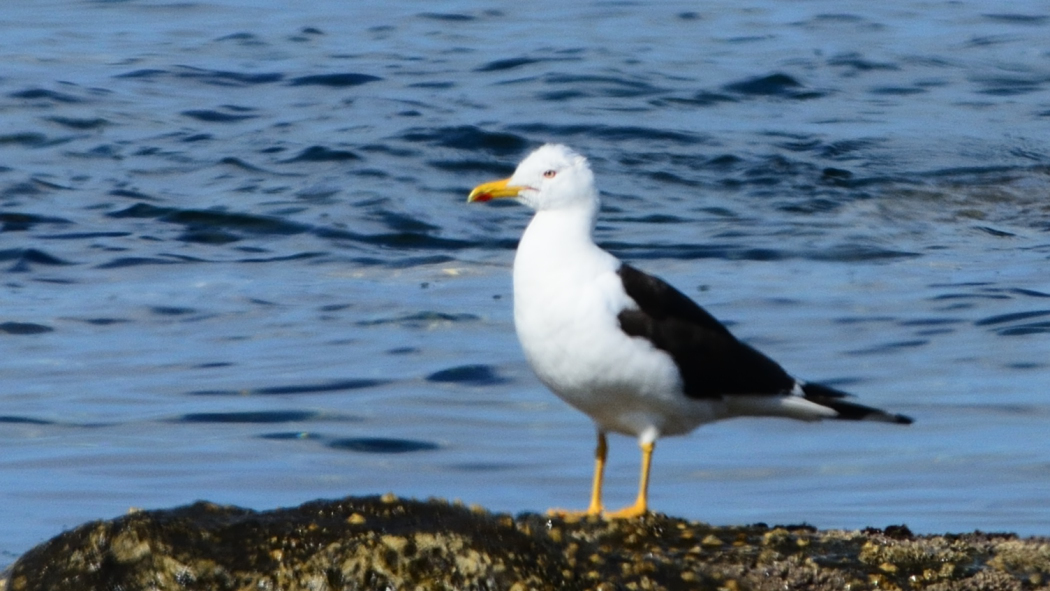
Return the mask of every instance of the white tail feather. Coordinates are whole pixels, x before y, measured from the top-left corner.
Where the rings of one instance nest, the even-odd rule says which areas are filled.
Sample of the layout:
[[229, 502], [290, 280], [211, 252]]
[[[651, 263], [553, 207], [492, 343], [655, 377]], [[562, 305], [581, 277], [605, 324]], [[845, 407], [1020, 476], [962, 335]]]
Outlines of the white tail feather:
[[796, 395], [778, 396], [740, 395], [731, 395], [725, 397], [726, 404], [729, 416], [760, 416], [783, 417], [806, 421], [814, 421], [838, 416], [838, 411]]

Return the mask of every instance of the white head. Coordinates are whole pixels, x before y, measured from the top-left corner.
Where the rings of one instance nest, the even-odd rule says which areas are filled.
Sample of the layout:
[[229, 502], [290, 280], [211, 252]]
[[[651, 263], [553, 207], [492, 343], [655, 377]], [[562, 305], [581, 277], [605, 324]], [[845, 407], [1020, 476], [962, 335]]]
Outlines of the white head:
[[509, 178], [480, 185], [473, 190], [468, 198], [468, 202], [487, 201], [496, 198], [512, 197], [538, 211], [560, 209], [586, 208], [596, 212], [599, 204], [598, 192], [594, 184], [594, 177], [586, 158], [566, 146], [558, 144], [545, 144], [526, 157], [518, 166], [513, 175]]

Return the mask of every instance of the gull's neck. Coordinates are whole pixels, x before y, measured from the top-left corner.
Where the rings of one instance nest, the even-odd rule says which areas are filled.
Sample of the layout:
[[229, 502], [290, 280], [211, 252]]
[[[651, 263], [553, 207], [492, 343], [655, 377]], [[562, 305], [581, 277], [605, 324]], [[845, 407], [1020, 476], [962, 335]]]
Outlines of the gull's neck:
[[596, 208], [580, 206], [581, 207], [563, 208], [537, 211], [523, 234], [519, 248], [568, 252], [569, 250], [594, 245], [593, 234], [596, 218]]
[[592, 237], [597, 210], [596, 206], [585, 206], [537, 211], [523, 234], [516, 253], [514, 266], [515, 282], [532, 280], [531, 276], [539, 275], [551, 279], [560, 278], [565, 281], [578, 280], [602, 271], [616, 268], [618, 263], [614, 257], [599, 248], [594, 242]]

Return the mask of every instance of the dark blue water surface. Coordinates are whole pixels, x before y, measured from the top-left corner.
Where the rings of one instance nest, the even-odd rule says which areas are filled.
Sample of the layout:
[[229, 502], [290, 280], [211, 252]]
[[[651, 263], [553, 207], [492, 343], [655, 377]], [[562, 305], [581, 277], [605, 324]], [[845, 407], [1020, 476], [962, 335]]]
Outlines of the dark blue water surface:
[[[616, 254], [671, 281], [797, 375], [849, 388], [869, 403], [916, 417], [913, 427], [741, 419], [659, 443], [650, 498], [655, 510], [719, 524], [766, 522], [853, 528], [903, 523], [920, 532], [999, 530], [1050, 535], [1050, 12], [1045, 2], [680, 2], [316, 2], [68, 0], [14, 3], [0, 11], [0, 302], [0, 563], [80, 522], [204, 499], [262, 509], [357, 493], [454, 498], [510, 513], [586, 504], [594, 432], [588, 420], [545, 391], [527, 369], [513, 334], [509, 267], [528, 214], [522, 207], [466, 206], [471, 186], [507, 174], [526, 152], [547, 140], [567, 143], [590, 156], [606, 200], [598, 240]], [[634, 441], [613, 439], [607, 493], [610, 507], [633, 499], [638, 459]]]

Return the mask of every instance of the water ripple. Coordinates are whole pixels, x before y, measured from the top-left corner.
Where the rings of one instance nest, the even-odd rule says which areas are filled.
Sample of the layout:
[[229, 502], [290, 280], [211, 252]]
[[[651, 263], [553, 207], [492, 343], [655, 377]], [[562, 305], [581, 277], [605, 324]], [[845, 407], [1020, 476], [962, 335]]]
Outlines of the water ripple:
[[180, 416], [176, 421], [186, 423], [240, 423], [267, 424], [293, 422], [301, 422], [311, 420], [317, 417], [319, 413], [308, 411], [255, 411], [233, 412], [191, 413]]
[[17, 322], [10, 321], [0, 323], [0, 333], [11, 335], [34, 335], [48, 333], [55, 330], [51, 327], [35, 323], [23, 322]]
[[429, 375], [425, 378], [430, 382], [465, 384], [476, 386], [485, 386], [499, 384], [509, 381], [499, 375], [492, 366], [484, 365], [466, 365], [440, 370]]
[[756, 96], [785, 98], [793, 100], [810, 100], [824, 97], [827, 93], [818, 91], [806, 90], [803, 84], [791, 76], [781, 73], [775, 73], [769, 75], [747, 79], [727, 84], [723, 87], [723, 91], [745, 96]]
[[381, 78], [370, 75], [357, 73], [336, 73], [330, 74], [308, 75], [294, 78], [289, 81], [289, 86], [323, 86], [335, 88], [340, 88], [357, 86], [371, 82], [383, 80]]
[[245, 87], [278, 82], [284, 79], [284, 74], [274, 72], [258, 73], [227, 70], [214, 70], [184, 65], [180, 65], [171, 70], [157, 69], [142, 69], [117, 75], [118, 78], [124, 78], [150, 80], [167, 77], [200, 82], [209, 85], [229, 87]]
[[181, 114], [187, 117], [207, 123], [231, 123], [256, 118], [256, 115], [241, 113], [225, 113], [220, 111], [207, 109], [184, 110]]
[[300, 162], [340, 162], [356, 160], [360, 160], [362, 158], [353, 151], [333, 149], [322, 146], [315, 145], [302, 150], [299, 154], [285, 162], [291, 163]]
[[529, 142], [519, 135], [501, 132], [489, 132], [474, 126], [467, 126], [432, 128], [412, 128], [403, 133], [401, 138], [407, 141], [415, 143], [422, 143], [471, 151], [484, 151], [495, 155], [504, 156], [520, 154], [529, 146]]
[[347, 438], [332, 440], [327, 446], [333, 449], [367, 453], [396, 454], [436, 450], [441, 449], [439, 445], [433, 442], [402, 439], [368, 437], [370, 438]]
[[0, 261], [13, 261], [13, 264], [6, 269], [7, 272], [27, 272], [33, 270], [37, 265], [52, 266], [63, 266], [73, 264], [41, 250], [29, 248], [31, 249], [18, 249], [0, 250]]
[[389, 383], [389, 380], [355, 378], [338, 380], [327, 382], [264, 387], [260, 388], [241, 390], [206, 390], [190, 392], [190, 394], [200, 396], [229, 396], [262, 395], [266, 396], [281, 395], [315, 394], [320, 393], [334, 393], [378, 387]]

